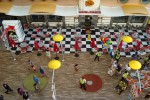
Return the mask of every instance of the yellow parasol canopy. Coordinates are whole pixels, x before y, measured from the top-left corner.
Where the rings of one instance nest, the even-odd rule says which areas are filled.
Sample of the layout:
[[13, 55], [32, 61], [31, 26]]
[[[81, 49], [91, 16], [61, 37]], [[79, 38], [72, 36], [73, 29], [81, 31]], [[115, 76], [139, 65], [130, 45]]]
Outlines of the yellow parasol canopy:
[[63, 40], [64, 39], [63, 35], [59, 34], [57, 34], [53, 36], [53, 39], [55, 42], [59, 42]]
[[48, 66], [49, 68], [54, 70], [57, 69], [61, 66], [61, 62], [58, 60], [51, 60], [48, 64]]
[[129, 67], [133, 69], [133, 70], [137, 70], [141, 68], [141, 63], [135, 60], [131, 60], [129, 63]]
[[133, 39], [129, 36], [123, 36], [123, 39], [122, 37], [123, 42], [129, 43], [133, 41]]

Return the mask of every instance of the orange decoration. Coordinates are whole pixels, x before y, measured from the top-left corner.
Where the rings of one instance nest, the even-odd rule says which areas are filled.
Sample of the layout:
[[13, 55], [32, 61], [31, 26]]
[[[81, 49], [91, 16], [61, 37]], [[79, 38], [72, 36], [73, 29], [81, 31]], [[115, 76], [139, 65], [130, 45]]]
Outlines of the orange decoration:
[[90, 7], [90, 6], [94, 5], [94, 4], [93, 0], [87, 0], [86, 2], [85, 0], [85, 5]]

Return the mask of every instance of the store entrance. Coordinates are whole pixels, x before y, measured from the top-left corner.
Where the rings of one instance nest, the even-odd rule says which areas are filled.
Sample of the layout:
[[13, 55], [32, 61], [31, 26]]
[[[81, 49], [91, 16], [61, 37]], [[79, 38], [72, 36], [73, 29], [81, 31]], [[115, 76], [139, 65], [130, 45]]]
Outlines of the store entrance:
[[80, 18], [80, 25], [83, 27], [94, 27], [96, 25], [97, 21], [97, 16], [85, 15], [81, 15]]
[[88, 27], [88, 26], [92, 26], [92, 16], [85, 16], [85, 18], [84, 25]]

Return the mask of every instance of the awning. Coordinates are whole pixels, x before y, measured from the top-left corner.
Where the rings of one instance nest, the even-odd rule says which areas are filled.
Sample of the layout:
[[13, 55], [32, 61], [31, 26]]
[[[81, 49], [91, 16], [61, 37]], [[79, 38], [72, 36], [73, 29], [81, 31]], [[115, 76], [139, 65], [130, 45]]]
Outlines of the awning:
[[29, 15], [29, 11], [31, 7], [32, 6], [12, 6], [12, 7], [8, 13], [7, 15], [18, 16], [22, 16]]
[[146, 8], [144, 7], [146, 6], [140, 5], [123, 5], [122, 8], [124, 12], [125, 15], [132, 15], [136, 14], [134, 15], [140, 14], [141, 15], [145, 15], [149, 14]]
[[55, 15], [64, 16], [75, 16], [79, 15], [78, 11], [79, 12], [78, 6], [77, 5], [75, 6], [56, 6], [56, 10]]
[[150, 15], [150, 7], [146, 7], [146, 8]]
[[29, 12], [31, 14], [37, 14], [35, 13], [41, 14], [39, 13], [45, 14], [43, 13], [50, 14], [54, 14], [55, 12], [56, 7], [56, 3], [54, 2], [48, 3], [50, 2], [40, 2], [32, 4], [31, 8]]
[[118, 16], [124, 16], [124, 14], [122, 8], [123, 7], [118, 6], [114, 7], [102, 6], [100, 7], [101, 13], [103, 16], [111, 16], [113, 17]]
[[4, 13], [7, 14], [12, 6], [12, 3], [8, 2], [0, 2], [0, 13]]

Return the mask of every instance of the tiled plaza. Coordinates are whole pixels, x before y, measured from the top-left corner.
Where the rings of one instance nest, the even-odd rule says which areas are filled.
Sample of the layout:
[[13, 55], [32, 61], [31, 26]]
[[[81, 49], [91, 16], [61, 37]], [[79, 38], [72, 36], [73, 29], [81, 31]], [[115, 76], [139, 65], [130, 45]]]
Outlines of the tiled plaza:
[[[69, 54], [65, 54], [65, 61], [60, 63], [62, 63], [62, 64], [60, 68], [55, 71], [56, 95], [57, 99], [58, 100], [127, 100], [128, 95], [129, 93], [130, 87], [126, 90], [120, 95], [119, 95], [113, 90], [121, 76], [112, 76], [112, 77], [107, 74], [108, 69], [110, 66], [110, 59], [109, 55], [103, 54], [101, 57], [99, 62], [97, 61], [94, 62], [94, 59], [95, 55], [91, 55], [87, 52], [88, 53], [79, 53], [80, 55], [78, 58], [74, 57], [74, 53]], [[9, 51], [0, 51], [0, 55], [1, 57], [0, 62], [1, 66], [0, 77], [1, 81], [0, 82], [1, 87], [0, 88], [0, 94], [4, 95], [5, 100], [20, 100], [23, 98], [17, 93], [16, 89], [19, 87], [23, 87], [23, 81], [29, 74], [33, 73], [32, 71], [28, 70], [29, 66], [27, 62], [30, 58], [33, 62], [33, 64], [43, 66], [48, 76], [48, 83], [45, 89], [38, 93], [30, 92], [29, 90], [30, 98], [32, 100], [52, 100], [51, 83], [52, 70], [50, 70], [47, 66], [47, 65], [50, 60], [51, 59], [46, 56], [45, 57], [45, 52], [42, 52], [42, 54], [41, 58], [37, 57], [37, 52], [32, 52], [24, 54], [17, 55], [16, 57], [17, 61], [14, 61]], [[94, 93], [86, 92], [85, 91], [80, 89], [79, 86], [79, 78], [86, 74], [92, 74], [90, 73], [98, 75], [102, 80], [103, 81], [103, 85], [101, 89]], [[13, 88], [14, 92], [14, 94], [6, 94], [4, 93], [5, 91], [2, 85], [5, 81], [6, 82]], [[127, 63], [132, 59], [128, 58], [122, 57], [120, 61], [124, 66]], [[79, 64], [78, 68], [79, 70], [78, 72], [74, 74], [74, 66], [75, 62]], [[55, 56], [56, 55], [52, 53], [52, 60]], [[60, 59], [61, 58], [61, 54], [59, 54]], [[137, 99], [142, 100], [142, 98]]]

